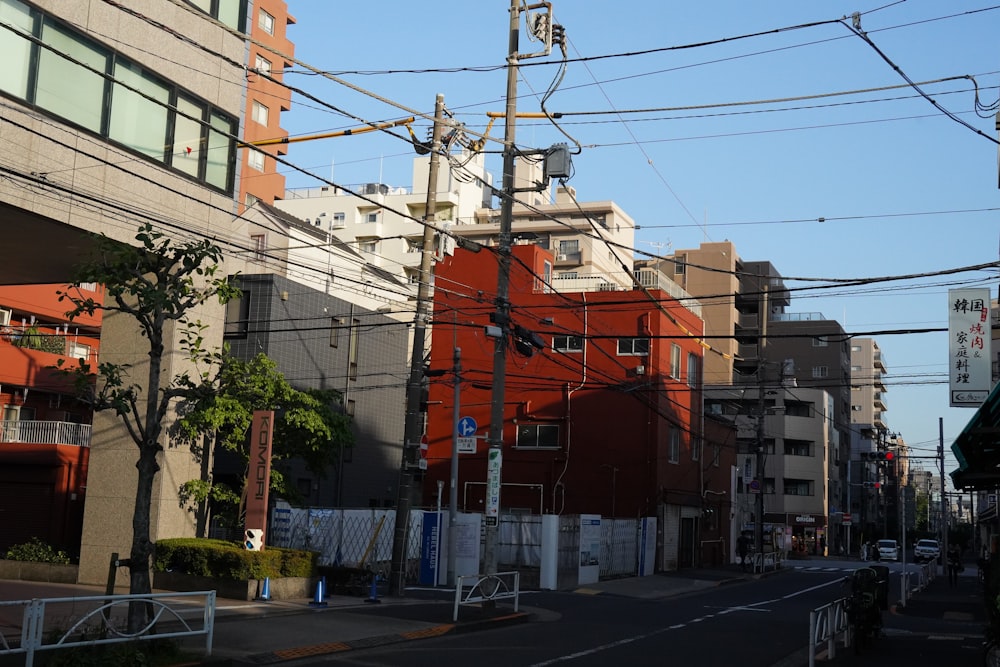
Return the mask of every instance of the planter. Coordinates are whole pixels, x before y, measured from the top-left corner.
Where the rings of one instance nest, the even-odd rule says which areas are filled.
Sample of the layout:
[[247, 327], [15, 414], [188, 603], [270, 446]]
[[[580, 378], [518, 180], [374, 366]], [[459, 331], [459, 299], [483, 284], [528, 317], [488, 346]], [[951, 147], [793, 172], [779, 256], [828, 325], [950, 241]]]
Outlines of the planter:
[[[264, 582], [255, 579], [240, 581], [233, 581], [173, 572], [153, 572], [153, 588], [171, 591], [196, 591], [215, 590], [219, 597], [230, 599], [247, 601], [256, 599]], [[270, 578], [270, 599], [300, 599], [309, 598], [311, 594], [310, 586], [312, 579], [303, 577]]]
[[0, 560], [0, 579], [32, 581], [67, 584], [76, 584], [78, 579], [78, 566], [24, 561]]

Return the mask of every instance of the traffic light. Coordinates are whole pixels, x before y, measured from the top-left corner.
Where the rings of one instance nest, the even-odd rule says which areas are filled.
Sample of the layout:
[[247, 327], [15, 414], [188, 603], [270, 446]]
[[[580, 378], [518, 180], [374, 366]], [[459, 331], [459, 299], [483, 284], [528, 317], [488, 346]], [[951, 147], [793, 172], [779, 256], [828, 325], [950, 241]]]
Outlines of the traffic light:
[[869, 489], [879, 489], [880, 487], [880, 482], [864, 482], [864, 488]]
[[861, 452], [860, 457], [862, 461], [868, 461], [881, 462], [892, 461], [894, 458], [894, 453], [891, 451], [874, 451], [870, 452]]

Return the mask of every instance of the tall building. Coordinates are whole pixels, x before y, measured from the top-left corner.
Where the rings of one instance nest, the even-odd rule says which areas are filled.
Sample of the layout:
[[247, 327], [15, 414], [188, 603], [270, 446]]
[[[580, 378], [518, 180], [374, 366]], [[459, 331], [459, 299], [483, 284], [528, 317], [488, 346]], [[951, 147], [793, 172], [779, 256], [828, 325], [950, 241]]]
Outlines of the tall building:
[[[5, 240], [0, 246], [0, 285], [64, 284], [72, 279], [73, 267], [93, 249], [92, 233], [133, 245], [138, 227], [148, 223], [179, 241], [208, 237], [220, 239], [228, 253], [221, 270], [226, 273], [242, 272], [243, 262], [236, 252], [248, 246], [244, 221], [235, 217], [241, 120], [246, 106], [246, 41], [234, 32], [246, 29], [245, 3], [163, 3], [39, 0], [0, 0], [0, 12], [9, 28], [0, 32], [0, 44], [7, 58], [0, 84], [4, 97], [0, 133], [10, 150], [0, 189], [0, 205], [5, 219]], [[129, 553], [132, 537], [132, 512], [136, 497], [136, 446], [116, 416], [103, 412], [94, 415], [79, 554], [81, 583], [105, 583], [111, 553]], [[199, 468], [188, 448], [168, 446], [165, 436], [152, 498], [150, 538], [193, 534], [192, 518], [179, 501], [178, 483], [201, 476]], [[106, 316], [100, 323], [99, 362], [132, 363], [132, 377], [143, 378], [148, 370], [148, 344], [128, 317]], [[190, 314], [209, 326], [204, 343], [209, 347], [221, 346], [225, 312], [217, 305], [206, 304]], [[181, 353], [169, 353], [162, 368], [165, 378], [194, 370]], [[166, 349], [179, 350], [179, 331], [167, 328]], [[44, 302], [18, 307], [18, 311], [37, 313]], [[190, 48], [184, 40], [193, 40], [206, 48]], [[63, 323], [45, 316], [45, 326]]]
[[286, 154], [288, 132], [280, 126], [281, 113], [291, 108], [291, 90], [280, 85], [284, 78], [284, 71], [292, 66], [280, 53], [292, 58], [295, 46], [288, 36], [288, 27], [296, 22], [289, 13], [285, 0], [253, 0], [253, 13], [246, 24], [252, 39], [248, 44], [246, 91], [243, 138], [249, 144], [262, 142], [258, 149], [248, 148], [242, 151], [240, 162], [240, 183], [239, 200], [242, 210], [259, 200], [271, 204], [285, 196], [285, 177], [278, 169], [274, 156], [282, 156]]

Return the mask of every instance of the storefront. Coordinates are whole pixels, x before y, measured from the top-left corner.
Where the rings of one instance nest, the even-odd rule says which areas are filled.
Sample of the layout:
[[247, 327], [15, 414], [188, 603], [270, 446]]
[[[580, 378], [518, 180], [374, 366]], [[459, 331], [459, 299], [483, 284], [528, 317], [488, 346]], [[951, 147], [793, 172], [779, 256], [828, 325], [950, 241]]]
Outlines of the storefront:
[[785, 520], [786, 544], [790, 552], [802, 555], [825, 555], [828, 546], [827, 541], [827, 523], [825, 515], [788, 513]]

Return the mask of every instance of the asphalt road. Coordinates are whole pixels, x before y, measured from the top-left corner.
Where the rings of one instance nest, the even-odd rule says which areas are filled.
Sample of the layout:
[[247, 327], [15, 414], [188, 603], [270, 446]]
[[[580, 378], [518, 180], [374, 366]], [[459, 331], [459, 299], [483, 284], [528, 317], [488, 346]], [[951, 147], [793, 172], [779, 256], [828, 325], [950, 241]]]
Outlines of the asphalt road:
[[[783, 664], [801, 664], [802, 651], [808, 644], [809, 611], [843, 595], [842, 581], [848, 570], [857, 567], [857, 563], [832, 564], [817, 570], [793, 570], [759, 580], [724, 585], [685, 595], [657, 600], [637, 599], [606, 594], [592, 595], [570, 592], [543, 592], [524, 594], [522, 607], [537, 615], [532, 623], [463, 635], [450, 636], [286, 663], [301, 667], [309, 665], [421, 666], [470, 665], [477, 667], [571, 665], [575, 667], [617, 665], [739, 665], [743, 667], [770, 667]], [[399, 607], [399, 615], [407, 613], [406, 607]], [[788, 662], [789, 657], [798, 654], [798, 660]]]

